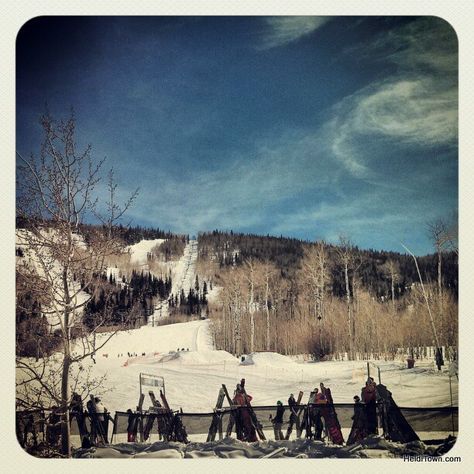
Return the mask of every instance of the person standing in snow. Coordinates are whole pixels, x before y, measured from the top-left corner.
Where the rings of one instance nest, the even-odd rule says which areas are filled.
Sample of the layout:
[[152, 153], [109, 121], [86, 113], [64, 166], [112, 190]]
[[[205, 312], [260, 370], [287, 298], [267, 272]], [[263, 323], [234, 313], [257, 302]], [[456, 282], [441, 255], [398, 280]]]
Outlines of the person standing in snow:
[[284, 438], [283, 434], [281, 430], [283, 422], [283, 415], [285, 411], [285, 410], [281, 401], [277, 401], [277, 409], [275, 417], [272, 420], [275, 438], [275, 440], [283, 440]]
[[[299, 406], [296, 401], [293, 394], [290, 394], [290, 396], [288, 400], [288, 403], [290, 411], [290, 418], [289, 423], [290, 427], [292, 427], [294, 423], [296, 426], [296, 430], [297, 438], [300, 438], [301, 434], [301, 429], [300, 420], [298, 414], [298, 408]], [[291, 428], [289, 428], [289, 432], [287, 434], [288, 439], [291, 432]]]
[[317, 387], [315, 390], [316, 392], [314, 400], [313, 415], [313, 421], [315, 428], [315, 439], [318, 440], [322, 439], [323, 424], [322, 420], [321, 405], [327, 405], [327, 400], [324, 393], [318, 391]]
[[132, 410], [130, 408], [126, 410], [128, 415], [127, 424], [127, 441], [130, 442], [135, 442], [136, 440], [136, 434], [135, 430], [137, 418], [139, 416], [138, 414], [134, 414]]
[[50, 414], [48, 418], [48, 421], [46, 429], [46, 435], [47, 441], [50, 446], [56, 446], [60, 440], [61, 432], [61, 414], [60, 416], [61, 410], [57, 406], [53, 406]]
[[365, 408], [361, 401], [360, 397], [356, 395], [353, 399], [354, 399], [354, 413], [352, 417], [353, 422], [352, 426], [347, 443], [349, 445], [353, 444], [362, 440], [367, 437], [368, 433], [366, 425], [366, 417]]
[[377, 429], [378, 421], [377, 423], [376, 402], [376, 385], [373, 378], [369, 377], [367, 380], [366, 385], [362, 390], [361, 397], [365, 405], [366, 417], [367, 428], [369, 434], [377, 434]]
[[315, 416], [314, 418], [316, 396], [318, 392], [318, 388], [314, 388], [314, 390], [310, 392], [310, 394], [307, 407], [305, 411], [304, 418], [304, 426], [306, 429], [306, 438], [310, 439], [313, 437], [312, 428], [315, 422]]
[[246, 441], [251, 442], [257, 441], [256, 431], [252, 421], [250, 413], [248, 408], [245, 407], [251, 402], [252, 398], [248, 393], [247, 395], [240, 383], [239, 385], [238, 383], [233, 401], [233, 404], [241, 407], [238, 411], [239, 414], [238, 417], [241, 421], [242, 433], [242, 440]]
[[82, 399], [79, 393], [73, 392], [71, 399], [70, 410], [70, 425], [75, 417], [81, 438], [81, 443], [83, 446], [85, 438], [87, 440], [88, 435]]
[[[102, 403], [100, 397], [94, 397], [95, 407], [95, 411], [97, 419], [97, 425], [98, 423], [97, 429], [101, 430], [101, 434], [103, 438], [104, 443], [108, 444], [108, 430], [109, 420], [113, 421], [110, 414]], [[88, 408], [92, 408], [89, 404], [92, 402], [88, 402]], [[95, 433], [96, 437], [99, 433]]]

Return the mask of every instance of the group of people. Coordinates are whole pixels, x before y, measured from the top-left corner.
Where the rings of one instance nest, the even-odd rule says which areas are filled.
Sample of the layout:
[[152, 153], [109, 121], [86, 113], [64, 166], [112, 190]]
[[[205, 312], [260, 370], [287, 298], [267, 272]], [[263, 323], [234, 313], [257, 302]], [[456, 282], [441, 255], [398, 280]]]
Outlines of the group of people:
[[318, 440], [322, 439], [323, 430], [325, 431], [326, 437], [331, 439], [335, 444], [342, 444], [343, 440], [340, 425], [334, 408], [331, 390], [322, 383], [320, 383], [319, 390], [316, 386], [311, 393], [303, 422], [302, 429], [306, 428], [306, 438]]
[[[81, 446], [86, 448], [95, 445], [99, 442], [106, 444], [108, 443], [108, 439], [109, 421], [115, 422], [101, 401], [100, 397], [94, 397], [94, 401], [90, 400], [86, 403], [86, 410], [84, 410], [83, 403], [80, 395], [73, 392], [69, 409], [69, 421], [71, 425], [75, 419], [77, 424], [81, 439]], [[61, 408], [54, 406], [48, 418], [46, 429], [46, 435], [48, 444], [52, 446], [56, 445], [59, 441], [61, 433]], [[90, 421], [90, 431], [88, 428], [86, 421], [87, 417]]]

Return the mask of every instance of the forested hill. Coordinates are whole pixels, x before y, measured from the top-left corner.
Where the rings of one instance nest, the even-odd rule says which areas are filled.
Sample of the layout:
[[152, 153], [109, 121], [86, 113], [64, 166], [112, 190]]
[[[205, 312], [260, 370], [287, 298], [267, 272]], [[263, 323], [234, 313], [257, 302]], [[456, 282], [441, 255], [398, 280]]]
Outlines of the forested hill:
[[[144, 240], [162, 239], [171, 240], [178, 240], [187, 243], [189, 240], [189, 236], [184, 234], [177, 234], [170, 231], [166, 231], [157, 227], [127, 226], [120, 225], [112, 227], [113, 236], [121, 240], [127, 245], [132, 245]], [[94, 224], [87, 224], [83, 223], [79, 225], [80, 232], [87, 243], [92, 233], [98, 232], [102, 232], [105, 230], [105, 226]], [[30, 224], [27, 219], [17, 216], [16, 219], [16, 229], [28, 228]], [[55, 223], [48, 221], [44, 221], [43, 225], [46, 227], [54, 227]]]
[[[211, 232], [204, 232], [199, 234], [199, 259], [205, 259], [209, 258], [217, 260], [220, 266], [242, 265], [245, 261], [252, 258], [263, 262], [268, 261], [276, 265], [280, 270], [283, 277], [290, 278], [301, 268], [301, 263], [305, 250], [311, 247], [313, 243], [293, 238], [226, 232], [215, 230]], [[387, 271], [387, 265], [390, 260], [394, 263], [397, 270], [396, 295], [401, 296], [411, 284], [419, 281], [415, 264], [413, 259], [410, 255], [387, 251], [366, 250], [360, 249], [356, 246], [350, 246], [352, 265], [363, 286], [373, 294], [379, 296], [390, 294], [391, 278]], [[443, 285], [451, 291], [456, 297], [458, 290], [458, 256], [453, 252], [445, 252], [442, 257], [442, 270]], [[344, 296], [344, 286], [343, 273], [338, 256], [339, 246], [326, 244], [332, 279], [332, 288], [334, 296]], [[437, 279], [437, 269], [438, 255], [434, 253], [429, 255], [418, 257], [418, 263], [424, 283], [435, 283]]]
[[[124, 226], [121, 225], [113, 227], [114, 236], [124, 241], [128, 245], [132, 245], [144, 240], [163, 239], [172, 240], [176, 239], [185, 242], [189, 241], [189, 236], [180, 234], [176, 234], [169, 231], [165, 231], [159, 228], [144, 227], [138, 226]], [[87, 237], [89, 232], [94, 229], [97, 229], [97, 226], [85, 224], [81, 225], [81, 231], [87, 242]]]

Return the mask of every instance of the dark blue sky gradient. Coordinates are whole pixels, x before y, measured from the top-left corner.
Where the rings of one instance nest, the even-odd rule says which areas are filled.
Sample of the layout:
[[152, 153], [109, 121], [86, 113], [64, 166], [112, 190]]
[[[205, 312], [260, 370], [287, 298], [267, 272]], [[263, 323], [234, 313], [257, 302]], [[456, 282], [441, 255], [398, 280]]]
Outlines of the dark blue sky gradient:
[[295, 17], [39, 17], [28, 22], [19, 33], [17, 44], [17, 149], [25, 155], [39, 152], [41, 140], [39, 118], [47, 106], [54, 117], [67, 117], [71, 106], [75, 109], [79, 145], [91, 142], [96, 159], [106, 156], [108, 165], [114, 167], [123, 197], [138, 185], [142, 191], [129, 216], [135, 224], [150, 225], [192, 234], [200, 230], [222, 229], [334, 241], [343, 233], [361, 247], [402, 251], [401, 241], [420, 254], [432, 252], [425, 222], [448, 215], [457, 208], [458, 190], [457, 107], [457, 40], [452, 28], [440, 19], [427, 17], [337, 17], [333, 18]]

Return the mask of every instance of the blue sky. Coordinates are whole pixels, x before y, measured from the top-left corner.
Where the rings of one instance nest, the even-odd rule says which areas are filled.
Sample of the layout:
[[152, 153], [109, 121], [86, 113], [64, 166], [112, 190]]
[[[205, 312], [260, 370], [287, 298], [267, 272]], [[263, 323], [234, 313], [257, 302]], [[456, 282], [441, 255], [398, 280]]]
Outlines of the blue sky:
[[359, 247], [403, 251], [400, 241], [419, 254], [431, 253], [432, 247], [426, 232], [426, 222], [451, 215], [458, 207], [457, 38], [450, 25], [433, 17], [45, 17], [32, 20], [22, 28], [17, 41], [17, 150], [24, 155], [39, 152], [41, 140], [39, 118], [47, 106], [54, 117], [67, 117], [71, 105], [75, 109], [79, 144], [92, 143], [94, 158], [107, 157], [108, 166], [113, 166], [123, 198], [139, 185], [141, 194], [128, 214], [133, 223], [193, 234], [201, 230], [222, 229], [336, 242], [340, 234], [348, 235]]

